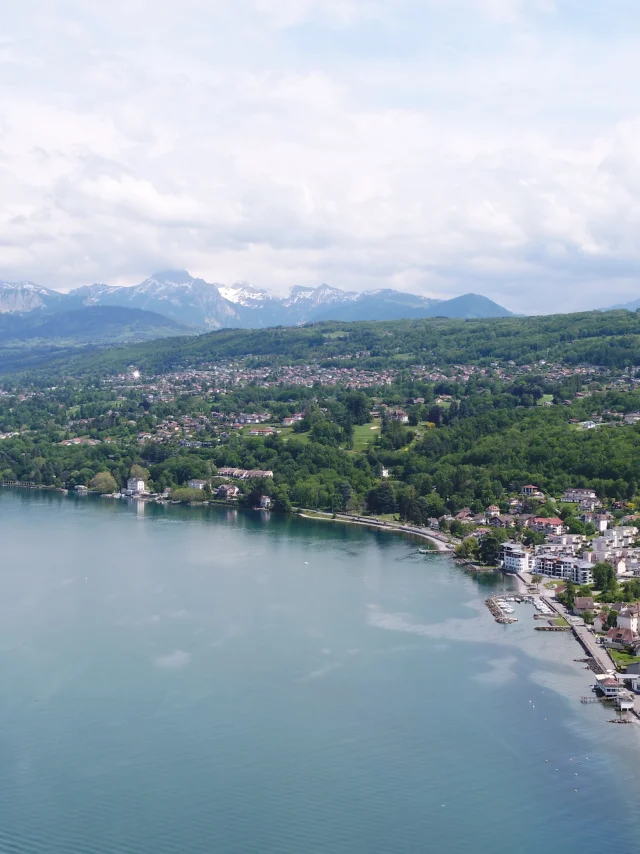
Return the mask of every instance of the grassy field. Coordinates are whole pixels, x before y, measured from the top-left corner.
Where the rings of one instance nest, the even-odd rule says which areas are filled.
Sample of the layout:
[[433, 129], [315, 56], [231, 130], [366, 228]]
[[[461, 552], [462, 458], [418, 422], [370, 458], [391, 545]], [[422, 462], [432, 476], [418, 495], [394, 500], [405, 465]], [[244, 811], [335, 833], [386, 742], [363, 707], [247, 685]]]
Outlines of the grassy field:
[[545, 403], [549, 403], [553, 401], [553, 395], [551, 394], [545, 394], [537, 401], [537, 405], [540, 406], [544, 405]]
[[634, 663], [640, 662], [640, 657], [631, 655], [625, 652], [612, 649], [609, 650], [611, 656], [615, 663], [619, 666], [624, 665], [628, 665]]
[[[362, 451], [366, 450], [371, 442], [379, 435], [380, 429], [380, 423], [371, 422], [370, 424], [354, 426], [354, 451]], [[377, 429], [372, 429], [373, 426]]]

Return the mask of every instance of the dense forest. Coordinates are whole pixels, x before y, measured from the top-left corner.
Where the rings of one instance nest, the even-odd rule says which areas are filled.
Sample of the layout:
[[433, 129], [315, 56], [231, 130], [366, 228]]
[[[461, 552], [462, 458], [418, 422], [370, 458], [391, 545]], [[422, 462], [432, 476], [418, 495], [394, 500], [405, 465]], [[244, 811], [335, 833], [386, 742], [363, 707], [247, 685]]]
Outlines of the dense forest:
[[306, 326], [257, 330], [226, 329], [198, 336], [163, 339], [136, 345], [56, 353], [49, 348], [40, 353], [37, 347], [22, 355], [14, 353], [0, 362], [0, 370], [5, 372], [37, 368], [39, 374], [57, 371], [79, 375], [122, 371], [132, 363], [149, 372], [162, 372], [185, 366], [196, 366], [223, 359], [251, 356], [266, 363], [301, 363], [313, 360], [338, 363], [358, 355], [361, 366], [375, 369], [390, 365], [412, 365], [489, 364], [493, 361], [527, 364], [541, 360], [561, 361], [567, 364], [586, 363], [621, 368], [640, 365], [640, 314], [621, 310], [520, 318], [516, 317], [481, 320], [451, 320], [440, 318], [383, 322], [321, 323]]

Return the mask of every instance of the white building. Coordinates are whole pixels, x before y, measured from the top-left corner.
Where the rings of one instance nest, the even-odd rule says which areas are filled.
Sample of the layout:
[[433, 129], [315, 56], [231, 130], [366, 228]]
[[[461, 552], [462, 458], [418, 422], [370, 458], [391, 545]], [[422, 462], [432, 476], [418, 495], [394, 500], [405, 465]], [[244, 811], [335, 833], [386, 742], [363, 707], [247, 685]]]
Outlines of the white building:
[[593, 584], [592, 563], [574, 557], [554, 555], [542, 553], [536, 553], [534, 568], [535, 573], [561, 580], [570, 580], [579, 585]]
[[565, 491], [561, 500], [566, 503], [580, 503], [581, 501], [598, 499], [595, 491], [591, 489], [579, 488], [570, 488]]
[[204, 490], [208, 484], [208, 481], [200, 479], [190, 479], [188, 482], [188, 487], [191, 489]]
[[618, 613], [617, 622], [617, 627], [624, 629], [628, 629], [635, 634], [638, 634], [639, 617], [637, 605], [622, 608]]
[[505, 572], [512, 573], [518, 573], [530, 571], [532, 563], [532, 555], [519, 544], [515, 543], [504, 543], [502, 546], [502, 567]]
[[129, 478], [127, 482], [127, 489], [130, 493], [135, 495], [144, 493], [147, 491], [145, 481], [141, 478]]

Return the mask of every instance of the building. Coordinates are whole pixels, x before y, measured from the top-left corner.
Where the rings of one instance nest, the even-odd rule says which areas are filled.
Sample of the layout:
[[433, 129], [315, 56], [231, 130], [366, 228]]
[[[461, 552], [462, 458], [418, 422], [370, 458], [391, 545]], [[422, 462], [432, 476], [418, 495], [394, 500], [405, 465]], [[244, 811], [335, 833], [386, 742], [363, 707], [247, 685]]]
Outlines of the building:
[[628, 664], [625, 672], [622, 677], [626, 683], [630, 681], [631, 690], [636, 693], [640, 693], [640, 663]]
[[272, 501], [270, 497], [264, 495], [260, 497], [259, 504], [260, 509], [270, 509]]
[[521, 492], [524, 496], [531, 497], [543, 497], [543, 493], [537, 486], [530, 484], [525, 485], [521, 488]]
[[607, 626], [608, 612], [602, 611], [595, 616], [593, 625], [595, 633], [602, 633], [607, 630]]
[[273, 478], [273, 471], [269, 470], [246, 470], [238, 468], [228, 467], [223, 467], [218, 470], [218, 474], [222, 477], [230, 477], [238, 479], [261, 478]]
[[586, 611], [593, 611], [595, 607], [594, 601], [592, 597], [575, 597], [574, 605], [573, 610], [574, 614], [579, 615], [583, 614]]
[[502, 567], [505, 572], [518, 574], [524, 572], [528, 572], [532, 564], [532, 555], [521, 545], [517, 543], [504, 543], [502, 546]]
[[200, 490], [204, 490], [208, 484], [208, 480], [194, 479], [190, 479], [188, 482], [188, 487], [191, 489]]
[[408, 423], [409, 419], [408, 414], [404, 410], [400, 409], [388, 409], [387, 413], [390, 419], [402, 423]]
[[605, 697], [616, 698], [619, 696], [622, 687], [613, 674], [609, 673], [596, 675], [596, 686]]
[[272, 435], [276, 432], [274, 428], [270, 427], [253, 427], [248, 430], [248, 436], [260, 436], [264, 437]]
[[623, 629], [627, 629], [636, 634], [638, 633], [639, 621], [639, 609], [637, 605], [629, 605], [631, 606], [624, 607], [618, 612], [617, 621], [617, 627]]
[[228, 500], [237, 498], [241, 490], [236, 486], [232, 484], [224, 484], [217, 488], [215, 492], [215, 497], [223, 499]]
[[623, 651], [629, 649], [635, 651], [640, 644], [640, 637], [629, 629], [615, 627], [609, 629], [604, 639], [605, 646]]
[[127, 480], [127, 491], [132, 494], [135, 495], [146, 493], [147, 490], [145, 482], [142, 478], [136, 478], [132, 477]]
[[494, 505], [490, 505], [486, 510], [486, 514], [488, 517], [499, 516], [500, 514], [500, 509], [498, 506]]
[[550, 535], [559, 535], [563, 533], [564, 529], [563, 521], [557, 517], [543, 518], [545, 517], [536, 517], [531, 525], [534, 530]]
[[582, 585], [593, 584], [592, 563], [573, 557], [556, 555], [536, 552], [534, 567], [535, 573], [557, 579], [566, 580], [572, 580], [575, 584]]
[[565, 490], [561, 500], [566, 503], [580, 503], [581, 501], [592, 500], [597, 500], [597, 495], [595, 491], [591, 489], [575, 488], [572, 488]]

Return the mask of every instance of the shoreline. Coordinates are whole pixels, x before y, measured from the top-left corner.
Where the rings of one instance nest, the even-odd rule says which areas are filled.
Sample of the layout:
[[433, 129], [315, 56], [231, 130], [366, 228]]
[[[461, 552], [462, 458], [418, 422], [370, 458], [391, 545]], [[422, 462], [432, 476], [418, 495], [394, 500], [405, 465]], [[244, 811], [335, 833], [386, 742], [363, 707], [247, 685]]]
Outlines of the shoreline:
[[345, 514], [332, 514], [327, 511], [320, 511], [300, 509], [294, 515], [310, 520], [315, 520], [353, 524], [380, 530], [391, 531], [403, 534], [408, 534], [419, 537], [433, 544], [437, 552], [454, 557], [453, 547], [431, 534], [426, 533], [423, 529], [415, 528], [399, 523], [385, 522], [364, 517], [352, 517]]

